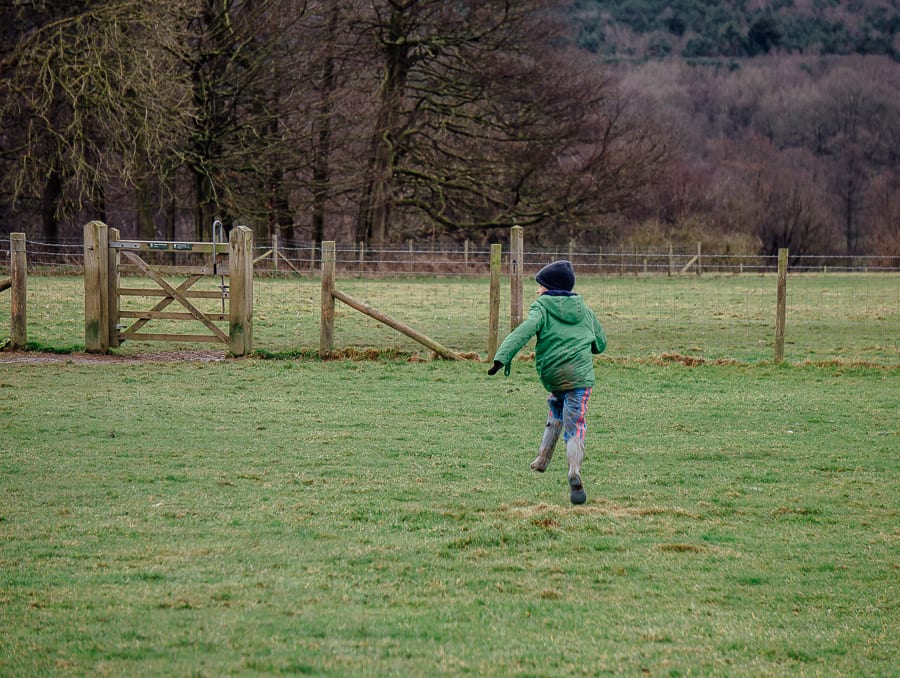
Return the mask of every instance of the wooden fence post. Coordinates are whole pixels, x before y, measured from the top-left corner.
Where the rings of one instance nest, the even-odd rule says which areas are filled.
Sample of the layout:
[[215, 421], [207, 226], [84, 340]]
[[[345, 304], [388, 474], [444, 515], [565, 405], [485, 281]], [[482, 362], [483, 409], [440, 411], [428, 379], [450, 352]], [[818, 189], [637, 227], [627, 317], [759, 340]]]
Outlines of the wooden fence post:
[[108, 261], [108, 227], [104, 222], [92, 221], [84, 226], [84, 267], [85, 343], [85, 350], [90, 353], [108, 353], [109, 347]]
[[[111, 248], [107, 247], [107, 279], [108, 289], [107, 293], [108, 307], [107, 317], [108, 327], [108, 342], [110, 348], [116, 348], [120, 346], [118, 322], [120, 306], [119, 291], [120, 273], [119, 275], [120, 252], [119, 248]], [[117, 242], [120, 238], [120, 229], [110, 228], [108, 232], [108, 242]]]
[[10, 346], [14, 349], [23, 349], [27, 342], [27, 265], [26, 242], [25, 233], [10, 233], [11, 279], [11, 323]]
[[774, 356], [774, 360], [776, 364], [783, 362], [784, 358], [785, 329], [786, 315], [786, 283], [788, 263], [788, 254], [789, 250], [786, 248], [780, 248], [778, 252], [778, 274], [776, 308], [776, 322]]
[[500, 281], [502, 265], [502, 245], [492, 243], [490, 253], [490, 277], [489, 300], [489, 321], [487, 355], [488, 360], [492, 360], [496, 352], [498, 345], [500, 299]]
[[702, 274], [702, 243], [698, 241], [697, 246], [696, 273], [699, 278]]
[[322, 241], [322, 248], [321, 306], [319, 356], [324, 359], [333, 348], [334, 340], [334, 325], [335, 303], [333, 292], [335, 281], [335, 241]]
[[523, 319], [523, 278], [524, 256], [523, 228], [519, 226], [512, 226], [510, 236], [510, 282], [511, 286], [510, 295], [510, 330], [516, 329]]
[[278, 233], [274, 232], [272, 236], [272, 259], [274, 267], [275, 272], [279, 272], [279, 242]]
[[246, 355], [252, 352], [253, 336], [253, 237], [251, 228], [240, 225], [231, 230], [229, 237], [229, 350], [232, 355], [239, 356]]

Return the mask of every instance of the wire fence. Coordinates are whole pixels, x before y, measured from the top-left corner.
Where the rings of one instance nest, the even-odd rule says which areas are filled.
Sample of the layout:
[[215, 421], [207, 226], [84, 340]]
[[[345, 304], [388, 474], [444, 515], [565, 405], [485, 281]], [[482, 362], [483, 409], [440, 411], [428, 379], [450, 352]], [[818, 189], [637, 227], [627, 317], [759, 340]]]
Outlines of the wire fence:
[[[577, 273], [604, 276], [662, 275], [672, 277], [683, 275], [776, 273], [778, 264], [777, 255], [738, 255], [725, 252], [703, 251], [698, 247], [678, 250], [673, 248], [640, 250], [619, 248], [586, 252], [570, 246], [566, 248], [534, 248], [525, 251], [524, 271], [533, 273], [550, 261], [564, 259], [571, 261]], [[490, 247], [475, 247], [466, 242], [454, 247], [411, 242], [389, 245], [376, 250], [363, 245], [337, 245], [336, 250], [337, 272], [349, 275], [382, 275], [386, 273], [417, 275], [485, 275], [490, 269]], [[870, 256], [801, 255], [792, 257], [789, 268], [794, 272], [900, 272], [900, 257]], [[320, 248], [313, 246], [279, 246], [276, 240], [256, 246], [261, 253], [272, 252], [259, 270], [275, 272], [289, 270], [319, 274]]]
[[[751, 255], [701, 250], [697, 247], [677, 249], [663, 248], [641, 250], [620, 248], [587, 252], [571, 246], [564, 248], [526, 248], [523, 264], [525, 273], [533, 273], [550, 261], [564, 259], [571, 261], [577, 273], [604, 276], [627, 276], [660, 275], [671, 277], [690, 275], [773, 273], [777, 271], [777, 255]], [[490, 263], [490, 248], [461, 243], [454, 247], [410, 241], [406, 243], [388, 244], [376, 249], [363, 245], [343, 244], [336, 247], [336, 262], [339, 275], [377, 275], [393, 274], [455, 276], [488, 274]], [[318, 275], [322, 249], [316, 245], [278, 245], [277, 240], [256, 242], [254, 248], [259, 261], [256, 269], [259, 274], [288, 273]], [[790, 255], [790, 273], [861, 273], [900, 272], [900, 257], [881, 256], [811, 255]], [[83, 270], [83, 243], [79, 241], [42, 242], [27, 240], [30, 274], [80, 275]], [[7, 270], [9, 259], [9, 239], [0, 237], [0, 271]]]
[[[583, 251], [564, 249], [525, 249], [522, 265], [527, 308], [530, 293], [528, 281], [543, 264], [564, 257], [573, 262], [578, 280], [577, 289], [600, 318], [610, 339], [608, 357], [668, 357], [678, 360], [732, 360], [754, 362], [771, 360], [774, 339], [777, 258], [696, 251]], [[456, 247], [407, 242], [377, 249], [346, 245], [335, 248], [338, 288], [455, 350], [487, 357], [489, 249], [463, 243]], [[785, 359], [792, 362], [841, 361], [900, 366], [900, 266], [887, 266], [883, 258], [792, 257], [789, 268]], [[254, 349], [269, 352], [314, 352], [318, 348], [320, 309], [320, 251], [310, 246], [279, 246], [274, 241], [254, 244]], [[28, 241], [28, 341], [49, 349], [84, 346], [83, 244]], [[351, 350], [394, 350], [405, 354], [428, 353], [419, 345], [369, 317], [339, 304], [335, 320], [335, 346]], [[501, 337], [509, 330], [509, 283], [506, 277], [501, 287]], [[119, 352], [175, 350], [185, 346], [125, 342]], [[0, 294], [0, 342], [9, 331], [9, 294]], [[0, 278], [9, 268], [9, 239], [0, 239]], [[504, 252], [504, 273], [509, 260]]]

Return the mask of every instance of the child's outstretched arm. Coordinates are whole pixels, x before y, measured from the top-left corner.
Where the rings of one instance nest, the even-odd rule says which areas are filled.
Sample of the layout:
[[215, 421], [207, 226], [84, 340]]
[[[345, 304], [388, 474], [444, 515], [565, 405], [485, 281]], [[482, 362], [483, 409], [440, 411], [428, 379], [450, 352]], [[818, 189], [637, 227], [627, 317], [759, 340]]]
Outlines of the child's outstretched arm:
[[494, 356], [494, 364], [488, 371], [488, 375], [493, 375], [499, 370], [499, 366], [505, 366], [504, 375], [509, 376], [512, 361], [516, 354], [527, 344], [529, 340], [537, 334], [544, 322], [544, 315], [542, 309], [534, 303], [530, 309], [527, 318], [504, 339]]

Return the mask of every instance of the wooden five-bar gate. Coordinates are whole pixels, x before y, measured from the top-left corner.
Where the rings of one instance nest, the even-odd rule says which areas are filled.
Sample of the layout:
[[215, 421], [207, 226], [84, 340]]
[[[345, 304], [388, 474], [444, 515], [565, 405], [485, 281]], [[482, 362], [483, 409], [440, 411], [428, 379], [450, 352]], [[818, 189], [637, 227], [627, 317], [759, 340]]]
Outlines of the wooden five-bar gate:
[[[225, 343], [233, 356], [246, 355], [252, 351], [253, 260], [252, 253], [252, 230], [242, 225], [231, 230], [228, 242], [177, 242], [163, 242], [120, 239], [119, 230], [93, 220], [84, 229], [85, 311], [85, 350], [94, 353], [107, 353], [125, 340]], [[193, 321], [205, 327], [207, 333], [195, 334], [153, 333], [140, 330], [153, 320], [178, 321]], [[208, 262], [200, 265], [163, 265], [148, 262], [148, 252], [168, 252], [173, 259], [178, 255], [209, 255]], [[125, 296], [156, 298], [157, 302], [152, 308], [144, 310], [122, 310], [120, 301]], [[122, 287], [122, 273], [132, 273], [153, 280], [155, 287]], [[218, 290], [191, 290], [198, 281], [207, 276], [219, 276], [222, 282]], [[221, 313], [201, 310], [198, 299], [222, 299]], [[229, 323], [227, 335], [216, 323], [225, 321]], [[184, 278], [179, 284], [169, 282], [164, 276]], [[174, 303], [179, 310], [166, 310]]]

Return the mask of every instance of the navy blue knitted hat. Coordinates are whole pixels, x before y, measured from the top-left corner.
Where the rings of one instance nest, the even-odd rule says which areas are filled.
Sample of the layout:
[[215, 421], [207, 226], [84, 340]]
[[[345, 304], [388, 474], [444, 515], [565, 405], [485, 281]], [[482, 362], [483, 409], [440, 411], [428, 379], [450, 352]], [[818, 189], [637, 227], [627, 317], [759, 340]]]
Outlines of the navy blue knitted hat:
[[566, 260], [559, 260], [545, 266], [536, 274], [535, 279], [538, 284], [550, 290], [557, 290], [570, 291], [574, 288], [575, 282], [575, 274], [571, 263]]

